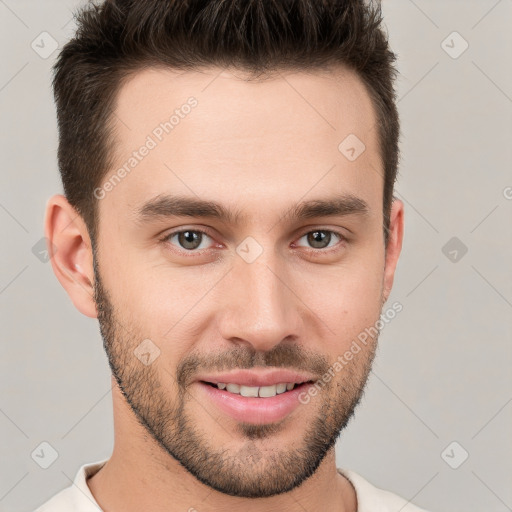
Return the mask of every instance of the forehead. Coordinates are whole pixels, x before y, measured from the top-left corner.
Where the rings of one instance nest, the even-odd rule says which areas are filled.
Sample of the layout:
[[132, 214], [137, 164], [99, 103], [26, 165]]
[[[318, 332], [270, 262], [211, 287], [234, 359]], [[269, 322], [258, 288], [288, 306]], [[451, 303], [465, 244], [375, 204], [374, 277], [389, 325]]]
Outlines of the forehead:
[[[124, 168], [122, 180], [109, 194], [109, 201], [114, 200], [119, 208], [130, 204], [134, 208], [158, 194], [173, 193], [223, 199], [230, 203], [243, 196], [248, 207], [252, 198], [261, 209], [262, 197], [269, 206], [275, 199], [282, 202], [284, 193], [289, 200], [327, 194], [335, 188], [340, 192], [365, 195], [368, 204], [381, 195], [382, 182], [375, 113], [365, 86], [356, 74], [343, 68], [312, 72], [276, 72], [269, 80], [247, 81], [241, 72], [212, 68], [184, 72], [161, 68], [149, 68], [135, 73], [120, 86], [114, 114], [115, 167], [105, 176], [104, 183], [120, 168]], [[364, 150], [356, 160], [347, 159], [346, 148], [355, 147], [357, 152]]]

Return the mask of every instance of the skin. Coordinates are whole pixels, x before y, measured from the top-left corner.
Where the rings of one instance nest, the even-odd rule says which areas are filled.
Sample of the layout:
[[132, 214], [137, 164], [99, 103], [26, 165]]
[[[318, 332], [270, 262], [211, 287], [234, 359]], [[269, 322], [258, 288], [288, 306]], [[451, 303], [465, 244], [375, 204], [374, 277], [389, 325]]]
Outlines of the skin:
[[[115, 435], [113, 454], [105, 466], [87, 482], [103, 510], [207, 511], [357, 511], [357, 499], [352, 485], [336, 471], [334, 444], [362, 395], [378, 341], [373, 338], [319, 393], [278, 423], [263, 425], [241, 424], [212, 405], [194, 379], [201, 371], [269, 366], [306, 370], [320, 376], [348, 349], [359, 333], [376, 323], [390, 292], [403, 238], [403, 203], [393, 200], [387, 248], [383, 236], [383, 181], [375, 114], [368, 94], [357, 74], [343, 68], [311, 72], [280, 72], [267, 81], [245, 82], [242, 73], [214, 68], [183, 72], [154, 68], [136, 72], [119, 90], [114, 120], [117, 166], [122, 166], [153, 130], [192, 95], [199, 103], [129, 174], [99, 201], [99, 233], [95, 255], [84, 222], [61, 194], [48, 201], [45, 228], [50, 247], [56, 247], [51, 260], [55, 274], [80, 312], [99, 321], [111, 369]], [[163, 192], [213, 200], [246, 216], [239, 224], [209, 218], [167, 217], [140, 224], [135, 212], [147, 201]], [[295, 220], [284, 216], [293, 206], [308, 199], [326, 199], [345, 192], [366, 201], [368, 213]], [[184, 228], [207, 230], [199, 249], [187, 250], [177, 235], [162, 241], [162, 236]], [[351, 132], [364, 142], [366, 149], [355, 161], [348, 161], [337, 146]], [[134, 349], [147, 338], [161, 351], [149, 366], [134, 356]], [[235, 250], [250, 235], [264, 251], [249, 264]], [[332, 234], [327, 249], [315, 247], [307, 234], [319, 229], [342, 234], [344, 241]]]

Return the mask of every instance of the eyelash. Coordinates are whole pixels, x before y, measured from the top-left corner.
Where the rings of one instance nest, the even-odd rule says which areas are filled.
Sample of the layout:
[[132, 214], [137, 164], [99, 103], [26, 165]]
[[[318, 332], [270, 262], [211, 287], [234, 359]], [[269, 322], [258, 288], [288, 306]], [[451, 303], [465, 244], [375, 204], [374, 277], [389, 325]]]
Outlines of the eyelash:
[[[307, 252], [314, 253], [318, 255], [323, 254], [323, 255], [338, 251], [341, 248], [338, 246], [347, 241], [346, 237], [341, 233], [335, 230], [319, 228], [307, 231], [302, 234], [299, 239], [307, 235], [318, 231], [333, 234], [339, 238], [339, 242], [334, 246], [321, 249], [309, 248], [305, 248]], [[167, 233], [164, 237], [160, 238], [160, 242], [170, 244], [170, 239], [176, 235], [189, 231], [195, 233], [200, 233], [212, 239], [214, 238], [207, 231], [200, 229], [190, 229], [186, 228]], [[178, 252], [186, 257], [195, 257], [204, 251], [208, 251], [210, 249], [204, 249], [200, 250], [196, 249], [186, 250], [175, 246], [172, 250]]]

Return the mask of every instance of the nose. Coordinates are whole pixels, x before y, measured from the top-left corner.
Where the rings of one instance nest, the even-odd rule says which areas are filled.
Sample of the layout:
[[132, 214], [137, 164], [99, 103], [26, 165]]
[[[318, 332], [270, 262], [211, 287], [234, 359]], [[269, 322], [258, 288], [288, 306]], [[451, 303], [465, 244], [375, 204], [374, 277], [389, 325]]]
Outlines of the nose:
[[283, 265], [279, 266], [276, 258], [261, 255], [255, 262], [248, 263], [239, 257], [225, 280], [222, 293], [225, 300], [221, 300], [219, 327], [223, 338], [238, 343], [244, 343], [250, 345], [257, 351], [268, 351], [286, 339], [300, 337], [303, 315], [300, 310], [305, 307], [293, 291], [294, 286], [289, 272], [284, 269]]

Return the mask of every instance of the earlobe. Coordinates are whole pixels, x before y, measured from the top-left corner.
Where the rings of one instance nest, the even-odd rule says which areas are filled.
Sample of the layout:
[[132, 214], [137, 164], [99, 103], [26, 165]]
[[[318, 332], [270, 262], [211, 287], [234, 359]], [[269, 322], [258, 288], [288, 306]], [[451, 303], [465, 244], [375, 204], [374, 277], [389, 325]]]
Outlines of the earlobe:
[[404, 207], [403, 202], [398, 199], [394, 198], [391, 208], [390, 216], [389, 235], [386, 252], [384, 278], [383, 283], [383, 304], [387, 301], [392, 288], [396, 267], [402, 246], [404, 226]]
[[92, 318], [97, 318], [97, 313], [94, 298], [94, 276], [92, 247], [87, 228], [82, 218], [70, 204], [64, 196], [59, 194], [50, 198], [47, 203], [45, 221], [45, 235], [48, 241], [48, 247], [51, 264], [55, 275], [70, 297], [76, 308], [83, 314]]

